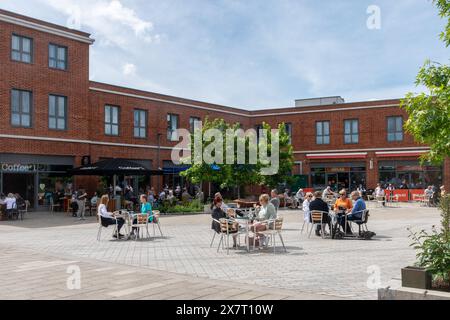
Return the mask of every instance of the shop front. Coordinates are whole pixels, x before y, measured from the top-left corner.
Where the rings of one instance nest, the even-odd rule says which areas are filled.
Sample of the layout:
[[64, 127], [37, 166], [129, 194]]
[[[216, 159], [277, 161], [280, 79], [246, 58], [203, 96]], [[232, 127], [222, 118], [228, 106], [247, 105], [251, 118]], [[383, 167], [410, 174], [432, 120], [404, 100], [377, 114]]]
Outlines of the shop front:
[[74, 157], [59, 157], [32, 155], [0, 154], [0, 192], [6, 194], [11, 193], [18, 194], [30, 202], [32, 209], [48, 208], [50, 195], [57, 191], [61, 191], [70, 192], [72, 184], [71, 178], [67, 176], [67, 170], [72, 169], [74, 164]]
[[417, 189], [423, 191], [427, 186], [431, 185], [439, 187], [443, 182], [443, 168], [439, 166], [433, 166], [430, 164], [421, 165], [419, 161], [415, 160], [416, 161], [379, 161], [379, 179], [382, 184], [386, 186], [392, 184], [395, 188], [410, 189], [412, 190]]
[[356, 190], [359, 187], [366, 187], [366, 166], [365, 162], [349, 162], [347, 163], [315, 163], [311, 164], [311, 184], [314, 189], [323, 189], [330, 185], [335, 193], [344, 188], [350, 191]]

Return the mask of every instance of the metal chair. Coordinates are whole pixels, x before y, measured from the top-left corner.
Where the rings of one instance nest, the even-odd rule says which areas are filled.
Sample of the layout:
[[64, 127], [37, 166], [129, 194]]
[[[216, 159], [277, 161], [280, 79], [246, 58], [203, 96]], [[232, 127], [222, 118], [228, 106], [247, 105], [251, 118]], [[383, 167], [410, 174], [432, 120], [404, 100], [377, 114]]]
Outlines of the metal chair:
[[149, 216], [150, 215], [144, 214], [135, 214], [130, 220], [130, 226], [128, 226], [132, 229], [137, 229], [137, 233], [135, 238], [136, 242], [138, 238], [141, 238], [141, 230], [142, 232], [142, 239], [143, 237], [143, 232], [144, 228], [146, 230], [147, 238], [151, 238], [148, 230]]
[[[367, 209], [362, 211], [361, 219], [357, 220], [346, 220], [349, 222], [354, 223], [358, 225], [358, 233], [361, 237], [363, 231], [369, 231], [367, 225], [370, 214], [368, 213], [371, 212]], [[351, 228], [351, 225], [350, 226]]]
[[18, 213], [21, 220], [23, 221], [24, 219], [25, 214], [28, 213], [28, 209], [30, 206], [30, 202], [27, 200], [25, 200], [25, 208], [21, 209], [18, 210]]
[[212, 219], [217, 223], [219, 223], [220, 227], [220, 232], [221, 236], [217, 250], [218, 253], [221, 246], [222, 244], [222, 249], [224, 249], [224, 241], [226, 237], [227, 253], [228, 255], [229, 253], [229, 236], [232, 235], [237, 235], [238, 233], [238, 229], [233, 228], [234, 224], [234, 221], [229, 219], [219, 219], [221, 220]]
[[[103, 226], [102, 223], [102, 216], [99, 214], [97, 214], [98, 218], [99, 227], [97, 235], [97, 241], [100, 241], [101, 239], [102, 228], [107, 228], [110, 226]], [[119, 239], [119, 231], [117, 218], [113, 217], [110, 217], [115, 220], [115, 227], [113, 231], [113, 235], [115, 234], [117, 238], [118, 241]]]
[[327, 224], [322, 222], [323, 220], [324, 215], [328, 215], [328, 212], [313, 210], [312, 212], [311, 210], [312, 226], [312, 227], [309, 233], [309, 238], [311, 238], [311, 235], [313, 230], [315, 226], [320, 225], [321, 227], [322, 238], [325, 239], [325, 225]]
[[266, 221], [268, 228], [267, 230], [263, 231], [258, 231], [256, 235], [260, 235], [269, 236], [273, 247], [274, 253], [276, 253], [276, 235], [278, 235], [284, 248], [285, 252], [287, 252], [287, 250], [285, 246], [283, 237], [282, 236], [283, 218], [276, 218], [278, 219], [270, 220]]
[[59, 203], [55, 203], [53, 197], [50, 197], [49, 202], [49, 207], [50, 207], [49, 209], [51, 213], [55, 212], [55, 209], [61, 208], [61, 205]]
[[[158, 227], [161, 237], [165, 237], [164, 236], [161, 229], [160, 220], [160, 211], [156, 210], [152, 210], [152, 215], [150, 215], [148, 220], [151, 220], [149, 219], [153, 218], [151, 223], [153, 226], [153, 235], [156, 236], [155, 224]], [[147, 233], [148, 231], [148, 224], [147, 226]], [[155, 221], [156, 219], [156, 223]]]

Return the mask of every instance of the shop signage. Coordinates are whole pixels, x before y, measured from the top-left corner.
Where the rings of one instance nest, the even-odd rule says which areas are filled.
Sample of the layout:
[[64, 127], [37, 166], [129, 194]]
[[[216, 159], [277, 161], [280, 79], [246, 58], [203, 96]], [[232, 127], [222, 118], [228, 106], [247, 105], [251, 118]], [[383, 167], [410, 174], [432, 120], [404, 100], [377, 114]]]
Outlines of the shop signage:
[[350, 168], [344, 167], [335, 167], [331, 168], [326, 168], [326, 172], [329, 173], [346, 173], [350, 172]]
[[421, 166], [415, 166], [409, 165], [411, 166], [397, 166], [397, 171], [423, 171], [423, 167]]
[[2, 163], [0, 167], [1, 171], [6, 172], [19, 173], [36, 172], [44, 169], [44, 165], [32, 164], [14, 164]]

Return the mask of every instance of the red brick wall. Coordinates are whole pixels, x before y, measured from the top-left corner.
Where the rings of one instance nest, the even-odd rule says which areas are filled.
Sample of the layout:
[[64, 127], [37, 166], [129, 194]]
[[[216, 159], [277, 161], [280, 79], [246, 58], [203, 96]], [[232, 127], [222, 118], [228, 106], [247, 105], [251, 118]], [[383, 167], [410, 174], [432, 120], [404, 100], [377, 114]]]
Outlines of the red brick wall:
[[[0, 22], [0, 115], [0, 134], [18, 135], [98, 141], [105, 142], [157, 146], [157, 135], [161, 134], [161, 143], [163, 147], [173, 147], [176, 143], [167, 141], [167, 113], [179, 114], [181, 128], [189, 128], [189, 117], [194, 116], [204, 119], [207, 115], [210, 119], [222, 118], [229, 122], [241, 122], [244, 128], [250, 128], [264, 121], [275, 127], [278, 123], [288, 122], [293, 124], [293, 141], [296, 161], [305, 161], [305, 153], [311, 151], [323, 151], [351, 149], [357, 151], [362, 149], [418, 147], [410, 135], [405, 135], [404, 141], [395, 143], [387, 142], [386, 131], [388, 116], [402, 115], [406, 120], [406, 113], [398, 107], [398, 100], [390, 100], [315, 107], [292, 108], [272, 110], [249, 111], [202, 102], [99, 83], [89, 81], [89, 45], [84, 43], [15, 25]], [[154, 168], [161, 167], [163, 160], [170, 160], [170, 150], [162, 150], [157, 164], [157, 148], [141, 148], [92, 145], [85, 143], [69, 143], [5, 139], [0, 137], [0, 153], [36, 154], [41, 155], [68, 155], [76, 157], [76, 165], [80, 165], [82, 156], [91, 155], [93, 162], [102, 157], [111, 157], [141, 160], [152, 160]], [[33, 91], [33, 125], [31, 129], [19, 128], [12, 128], [10, 124], [10, 93], [13, 88]], [[64, 95], [68, 97], [68, 129], [64, 131], [53, 131], [48, 129], [48, 94]], [[11, 36], [13, 32], [33, 39], [34, 56], [32, 65], [11, 61]], [[120, 105], [120, 137], [109, 137], [104, 134], [104, 104]], [[68, 71], [63, 71], [48, 68], [48, 46], [50, 42], [68, 47]], [[133, 138], [133, 112], [135, 108], [148, 110], [148, 136], [145, 140]], [[344, 119], [359, 119], [360, 139], [359, 144], [351, 145], [344, 144]], [[315, 145], [315, 121], [331, 121], [331, 143], [327, 145]], [[377, 159], [372, 151], [366, 159], [368, 186], [372, 187], [378, 180]], [[89, 87], [115, 91], [157, 99], [172, 101], [176, 103], [156, 101], [90, 90]], [[444, 178], [446, 186], [450, 191], [450, 163], [447, 159], [444, 170]], [[78, 178], [77, 182], [91, 186], [95, 184], [95, 179]], [[354, 110], [354, 108], [382, 105], [395, 105], [390, 107]], [[180, 103], [195, 105], [219, 111], [208, 110], [180, 105]], [[306, 161], [303, 166], [303, 173], [308, 175], [310, 162]], [[369, 171], [369, 160], [374, 158], [374, 169]], [[300, 113], [283, 115], [287, 112], [302, 112]], [[331, 111], [335, 109], [342, 109], [342, 111]], [[154, 177], [153, 181], [161, 180]]]
[[[0, 22], [0, 58], [1, 64], [0, 101], [2, 116], [0, 120], [0, 133], [5, 134], [46, 136], [51, 137], [85, 139], [88, 135], [88, 121], [89, 51], [89, 45], [76, 41], [11, 24]], [[13, 88], [33, 91], [33, 112], [32, 129], [18, 128], [12, 128], [10, 124], [10, 93]], [[53, 131], [48, 129], [48, 99], [49, 94], [68, 96], [68, 131]], [[33, 64], [27, 64], [11, 60], [11, 37], [13, 32], [33, 39]], [[68, 71], [63, 71], [48, 68], [48, 46], [50, 42], [68, 47]]]

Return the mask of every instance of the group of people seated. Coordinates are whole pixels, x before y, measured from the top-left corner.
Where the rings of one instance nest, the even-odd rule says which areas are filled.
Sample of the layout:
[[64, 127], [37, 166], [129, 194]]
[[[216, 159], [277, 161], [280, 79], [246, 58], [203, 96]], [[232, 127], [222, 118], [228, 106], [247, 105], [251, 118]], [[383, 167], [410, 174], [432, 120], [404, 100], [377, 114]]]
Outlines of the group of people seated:
[[26, 201], [18, 194], [9, 193], [6, 197], [4, 194], [0, 194], [0, 212], [1, 214], [5, 214], [7, 219], [11, 219], [15, 216], [17, 216], [18, 218], [19, 210], [23, 210], [26, 206]]
[[[366, 210], [366, 205], [359, 191], [355, 191], [350, 194], [351, 200], [347, 195], [347, 191], [344, 189], [339, 192], [339, 196], [335, 202], [331, 207], [329, 205], [323, 198], [327, 196], [327, 189], [323, 192], [307, 193], [303, 206], [304, 218], [307, 223], [312, 223], [311, 211], [319, 211], [324, 212], [322, 223], [327, 225], [331, 231], [331, 218], [329, 214], [330, 212], [334, 212], [337, 216], [339, 224], [346, 233], [346, 235], [353, 235], [350, 227], [346, 221], [350, 221], [361, 220], [364, 210]], [[318, 236], [322, 236], [322, 227], [318, 224], [315, 233]], [[344, 219], [346, 215], [347, 219]]]
[[[277, 218], [277, 209], [276, 204], [274, 205], [269, 195], [268, 194], [264, 194], [259, 197], [259, 205], [255, 205], [256, 214], [250, 226], [250, 230], [258, 237], [252, 241], [261, 246], [267, 246], [268, 241], [269, 239], [258, 233], [266, 230], [271, 227], [271, 223], [267, 222]], [[222, 219], [229, 219], [228, 222], [229, 233], [233, 234], [233, 247], [237, 247], [237, 241], [236, 241], [239, 229], [239, 225], [235, 218], [244, 216], [241, 210], [229, 208], [224, 202], [220, 193], [216, 193], [212, 206], [212, 216], [213, 220], [211, 228], [218, 233], [221, 233], [221, 226], [219, 222]], [[277, 198], [272, 198], [272, 200], [279, 199]]]
[[[109, 227], [107, 226], [117, 225], [117, 232], [114, 233], [113, 237], [122, 239], [126, 236], [121, 233], [122, 228], [125, 223], [125, 219], [120, 213], [114, 212], [108, 212], [108, 208], [109, 196], [104, 194], [100, 199], [98, 207], [98, 215], [101, 220], [102, 227]], [[158, 218], [153, 215], [153, 211], [151, 203], [148, 200], [148, 196], [144, 194], [140, 196], [140, 210], [139, 214], [143, 215], [148, 216], [149, 223], [158, 223]], [[129, 236], [129, 240], [138, 236], [137, 228], [133, 227]], [[137, 214], [134, 214], [132, 218], [133, 220], [133, 224], [137, 224]]]
[[190, 194], [188, 188], [186, 187], [181, 188], [178, 184], [175, 189], [170, 189], [167, 185], [161, 190], [158, 194], [152, 186], [147, 192], [148, 198], [153, 207], [157, 207], [162, 205], [166, 205], [173, 206], [179, 204], [187, 204], [191, 202], [194, 198], [198, 200], [203, 203], [204, 199], [204, 195], [200, 188], [198, 187], [194, 197]]

